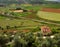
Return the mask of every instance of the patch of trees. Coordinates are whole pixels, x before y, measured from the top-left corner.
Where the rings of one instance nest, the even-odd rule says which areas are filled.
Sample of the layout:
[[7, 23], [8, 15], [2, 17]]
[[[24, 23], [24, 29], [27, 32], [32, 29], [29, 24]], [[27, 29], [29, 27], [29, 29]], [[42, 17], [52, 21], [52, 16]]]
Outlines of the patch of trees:
[[[8, 33], [7, 35], [7, 31], [6, 33], [0, 33], [0, 46], [3, 47], [60, 47], [60, 33], [56, 34], [51, 37], [52, 36], [44, 36], [42, 35], [38, 32], [35, 34], [31, 32], [25, 33], [27, 32], [23, 33], [25, 32], [16, 32], [16, 34]], [[54, 36], [54, 37], [53, 38], [53, 36]]]

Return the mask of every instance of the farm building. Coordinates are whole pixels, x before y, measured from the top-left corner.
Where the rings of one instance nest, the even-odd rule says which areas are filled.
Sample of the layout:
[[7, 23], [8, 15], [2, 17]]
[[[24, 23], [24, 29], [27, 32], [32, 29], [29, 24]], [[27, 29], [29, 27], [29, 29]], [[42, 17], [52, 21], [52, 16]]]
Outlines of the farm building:
[[28, 11], [21, 8], [17, 8], [15, 9], [10, 9], [11, 12], [18, 12], [21, 13], [19, 12], [23, 13], [21, 12], [26, 12]]

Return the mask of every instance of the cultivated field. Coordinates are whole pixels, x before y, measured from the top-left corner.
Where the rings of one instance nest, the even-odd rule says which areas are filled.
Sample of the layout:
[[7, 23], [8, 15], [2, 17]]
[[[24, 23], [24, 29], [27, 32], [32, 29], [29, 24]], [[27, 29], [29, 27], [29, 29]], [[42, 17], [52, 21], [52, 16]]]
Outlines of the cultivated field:
[[[40, 11], [43, 6], [37, 6], [33, 5], [35, 6], [19, 6], [25, 10], [29, 10], [26, 12], [19, 13], [13, 12], [9, 12], [11, 11], [9, 10], [13, 8], [9, 8], [7, 7], [3, 9], [4, 8], [0, 8], [0, 47], [60, 47], [60, 14], [59, 13], [55, 13], [51, 12]], [[55, 5], [53, 6], [46, 5], [49, 7], [53, 7], [51, 8], [55, 7]], [[11, 7], [14, 7], [15, 10], [16, 5], [15, 7], [13, 6]]]
[[39, 11], [37, 14], [39, 17], [50, 20], [56, 21], [60, 21], [60, 13], [48, 12], [43, 11]]
[[[30, 20], [18, 19], [14, 19], [1, 16], [0, 17], [0, 27], [3, 27], [5, 29], [7, 26], [14, 27], [16, 26], [20, 28], [24, 27], [23, 28], [27, 27], [25, 28], [30, 28], [28, 27], [32, 28], [34, 27], [34, 28], [40, 24], [42, 23], [38, 23]], [[21, 26], [22, 26], [22, 27], [21, 27]]]

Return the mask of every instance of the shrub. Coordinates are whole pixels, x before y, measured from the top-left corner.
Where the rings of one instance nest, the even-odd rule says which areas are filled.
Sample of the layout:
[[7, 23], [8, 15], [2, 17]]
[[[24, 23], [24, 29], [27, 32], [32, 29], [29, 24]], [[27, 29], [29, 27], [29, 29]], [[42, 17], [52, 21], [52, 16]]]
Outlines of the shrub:
[[[54, 38], [50, 38], [50, 36], [44, 36], [40, 34], [42, 33], [38, 32], [35, 34], [31, 32], [16, 32], [16, 34], [10, 34], [12, 33], [6, 34], [8, 33], [2, 33], [1, 31], [0, 36], [0, 43], [1, 47], [60, 47], [60, 36], [59, 38], [60, 34], [60, 33], [54, 35]], [[45, 38], [42, 37], [47, 37]]]
[[6, 29], [10, 29], [10, 26], [6, 26]]

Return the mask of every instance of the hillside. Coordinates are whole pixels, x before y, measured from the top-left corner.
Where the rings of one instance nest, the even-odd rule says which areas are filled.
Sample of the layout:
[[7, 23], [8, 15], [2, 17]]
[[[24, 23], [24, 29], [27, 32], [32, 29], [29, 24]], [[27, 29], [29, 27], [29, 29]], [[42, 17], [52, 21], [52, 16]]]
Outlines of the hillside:
[[55, 1], [51, 1], [41, 0], [0, 0], [0, 4], [9, 4], [14, 3], [19, 4], [23, 3], [27, 4], [31, 3], [29, 4], [37, 4], [48, 3], [46, 2], [51, 3], [59, 3]]
[[0, 3], [37, 3], [38, 1], [38, 3], [42, 1], [40, 0], [0, 0]]

